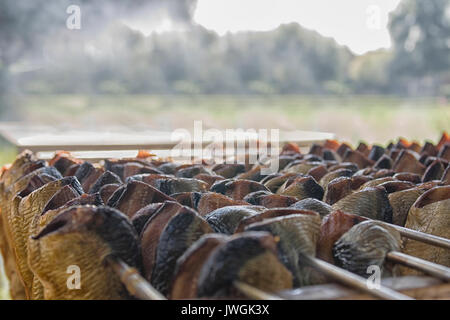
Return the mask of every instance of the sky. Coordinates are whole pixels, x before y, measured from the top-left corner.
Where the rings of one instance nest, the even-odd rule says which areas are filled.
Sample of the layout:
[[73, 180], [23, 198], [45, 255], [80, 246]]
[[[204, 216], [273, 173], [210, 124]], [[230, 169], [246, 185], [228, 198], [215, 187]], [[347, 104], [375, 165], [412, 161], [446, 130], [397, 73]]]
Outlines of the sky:
[[357, 54], [363, 54], [369, 51], [391, 47], [391, 42], [387, 27], [389, 13], [396, 8], [401, 0], [199, 0], [193, 17], [195, 22], [222, 35], [228, 32], [251, 31], [266, 31], [274, 29], [281, 24], [295, 22], [308, 29], [314, 30], [325, 36], [334, 38], [339, 44], [348, 46], [350, 50]]

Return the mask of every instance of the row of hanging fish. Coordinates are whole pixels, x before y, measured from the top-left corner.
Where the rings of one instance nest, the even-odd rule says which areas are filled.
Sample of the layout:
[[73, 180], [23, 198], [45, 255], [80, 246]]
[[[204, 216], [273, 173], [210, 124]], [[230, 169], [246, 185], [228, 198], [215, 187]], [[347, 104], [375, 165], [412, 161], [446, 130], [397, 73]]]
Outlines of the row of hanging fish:
[[[20, 154], [12, 164], [3, 168], [0, 180], [1, 213], [0, 226], [0, 246], [13, 299], [129, 299], [133, 298], [106, 260], [110, 257], [118, 258], [137, 270], [155, 288], [169, 299], [208, 298], [238, 298], [242, 296], [233, 285], [235, 281], [246, 283], [266, 292], [272, 292], [330, 282], [309, 264], [307, 257], [316, 257], [367, 278], [367, 266], [378, 265], [384, 276], [408, 275], [418, 272], [384, 261], [389, 251], [399, 251], [450, 267], [449, 251], [409, 239], [403, 239], [395, 229], [376, 223], [382, 221], [446, 238], [450, 238], [450, 138], [445, 132], [437, 145], [427, 141], [422, 145], [401, 139], [386, 146], [361, 144], [356, 148], [330, 139], [322, 145], [313, 145], [306, 155], [294, 144], [287, 144], [276, 158], [266, 159], [253, 166], [247, 163], [185, 164], [157, 158], [145, 152], [132, 159], [114, 159], [93, 163], [77, 159], [67, 152], [59, 152], [48, 163], [27, 151]], [[80, 271], [80, 284], [76, 289], [68, 285], [69, 269], [72, 265]], [[279, 172], [263, 176], [261, 169], [268, 161], [278, 161]]]

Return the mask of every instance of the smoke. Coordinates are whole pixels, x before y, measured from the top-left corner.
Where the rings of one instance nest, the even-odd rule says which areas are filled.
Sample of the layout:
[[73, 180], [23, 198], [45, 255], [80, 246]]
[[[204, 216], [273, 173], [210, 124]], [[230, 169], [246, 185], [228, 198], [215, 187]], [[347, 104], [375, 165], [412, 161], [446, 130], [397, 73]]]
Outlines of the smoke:
[[[171, 25], [187, 27], [193, 24], [193, 14], [196, 8], [197, 0], [88, 0], [0, 0], [0, 112], [5, 116], [16, 113], [11, 98], [18, 93], [18, 87], [15, 83], [16, 78], [26, 78], [43, 69], [56, 66], [60, 67], [69, 62], [78, 54], [98, 42], [102, 42], [106, 30], [118, 23], [125, 23], [131, 27], [135, 24], [144, 26], [146, 30], [156, 30], [158, 26], [169, 21]], [[70, 30], [66, 24], [68, 17], [67, 8], [74, 5], [79, 7], [81, 28], [76, 30]], [[110, 33], [107, 37], [112, 38]]]

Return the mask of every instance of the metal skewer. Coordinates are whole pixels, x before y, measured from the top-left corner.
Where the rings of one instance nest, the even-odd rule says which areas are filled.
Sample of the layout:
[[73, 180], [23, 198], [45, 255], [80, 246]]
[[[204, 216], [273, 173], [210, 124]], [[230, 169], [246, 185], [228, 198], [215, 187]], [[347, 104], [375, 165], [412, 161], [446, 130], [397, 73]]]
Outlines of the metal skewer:
[[348, 271], [335, 266], [329, 263], [316, 258], [311, 257], [307, 257], [309, 261], [310, 265], [316, 268], [327, 276], [348, 286], [350, 286], [358, 289], [373, 296], [383, 299], [390, 300], [415, 300], [408, 296], [386, 287], [382, 286], [378, 288], [369, 288], [367, 284], [367, 280], [359, 276]]
[[412, 268], [418, 270], [446, 281], [450, 281], [450, 268], [422, 259], [402, 253], [393, 251], [388, 253], [386, 257], [389, 260]]
[[429, 234], [414, 230], [406, 228], [392, 224], [381, 222], [381, 224], [384, 224], [397, 230], [404, 237], [419, 241], [447, 249], [450, 249], [450, 239], [448, 239], [441, 237]]
[[106, 258], [108, 262], [120, 278], [120, 279], [127, 289], [130, 294], [140, 299], [145, 300], [167, 300], [166, 298], [148, 283], [139, 273], [136, 269], [129, 266], [121, 260], [110, 256]]

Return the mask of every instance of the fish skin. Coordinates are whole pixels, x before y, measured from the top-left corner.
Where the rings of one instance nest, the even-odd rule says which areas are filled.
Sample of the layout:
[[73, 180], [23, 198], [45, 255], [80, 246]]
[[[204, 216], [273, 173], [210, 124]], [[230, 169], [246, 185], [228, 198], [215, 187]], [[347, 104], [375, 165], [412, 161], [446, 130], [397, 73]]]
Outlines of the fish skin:
[[193, 299], [197, 298], [197, 290], [198, 280], [201, 271], [201, 267], [206, 260], [215, 249], [226, 241], [229, 237], [222, 234], [211, 233], [203, 236], [187, 249], [185, 253], [178, 259], [174, 275], [174, 280], [171, 286], [169, 298], [172, 299]]
[[333, 255], [337, 266], [366, 278], [371, 275], [368, 272], [368, 266], [376, 265], [380, 267], [382, 276], [387, 276], [393, 273], [395, 274], [395, 270], [392, 270], [390, 265], [385, 263], [386, 254], [392, 251], [400, 251], [402, 243], [400, 234], [394, 229], [385, 225], [381, 225], [376, 221], [371, 220], [358, 223], [340, 237], [333, 247]]
[[357, 215], [345, 213], [339, 210], [337, 210], [324, 217], [321, 222], [320, 231], [320, 235], [317, 244], [317, 249], [316, 254], [318, 258], [328, 262], [334, 264], [334, 259], [332, 250], [335, 243], [340, 237], [352, 227], [356, 224], [366, 220], [366, 218]]
[[389, 202], [388, 195], [385, 189], [381, 187], [370, 187], [351, 194], [341, 199], [332, 206], [333, 210], [340, 210], [344, 212], [363, 216], [372, 219], [384, 221], [390, 223], [392, 222], [392, 208]]
[[317, 215], [318, 213], [314, 211], [298, 209], [290, 208], [275, 208], [271, 209], [267, 209], [255, 215], [242, 219], [239, 223], [235, 231], [235, 233], [243, 232], [247, 226], [268, 219], [285, 216], [296, 214]]
[[166, 225], [162, 232], [157, 245], [155, 262], [152, 270], [151, 281], [152, 285], [160, 292], [164, 295], [168, 295], [173, 279], [177, 260], [191, 245], [205, 234], [214, 232], [209, 224], [200, 216], [192, 210], [186, 210], [174, 216]]
[[413, 204], [417, 199], [421, 195], [426, 191], [417, 187], [412, 189], [403, 190], [395, 192], [388, 195], [389, 201], [391, 205], [393, 211], [392, 216], [392, 223], [399, 226], [404, 226], [410, 209]]
[[240, 222], [244, 219], [258, 214], [263, 208], [259, 206], [250, 206], [229, 206], [220, 208], [213, 211], [208, 214], [204, 217], [205, 219], [215, 232], [222, 233], [230, 235], [235, 232]]
[[245, 232], [234, 236], [218, 247], [211, 253], [206, 261], [202, 266], [198, 282], [197, 296], [201, 298], [227, 298], [232, 297], [236, 298], [236, 293], [231, 284], [236, 280], [244, 282], [266, 292], [276, 292], [284, 289], [288, 289], [292, 288], [292, 275], [288, 269], [284, 266], [278, 258], [275, 239], [270, 233], [264, 232]]
[[[117, 257], [130, 266], [140, 270], [140, 253], [137, 235], [128, 218], [122, 213], [110, 207], [76, 206], [67, 209], [59, 213], [48, 223], [33, 236], [32, 240], [38, 242], [39, 258], [30, 260], [34, 272], [41, 281], [44, 288], [44, 297], [48, 300], [83, 300], [110, 299], [114, 300], [131, 298], [117, 275], [105, 261], [105, 257], [112, 256]], [[80, 290], [70, 290], [67, 286], [68, 273], [67, 268], [72, 265], [79, 266], [81, 274]]]
[[171, 218], [183, 211], [191, 210], [189, 208], [182, 206], [178, 203], [173, 201], [168, 201], [163, 203], [163, 205], [158, 207], [157, 211], [148, 219], [141, 232], [139, 240], [141, 245], [143, 265], [143, 275], [147, 280], [151, 280], [151, 276], [156, 259], [156, 252], [158, 243], [161, 235], [165, 227]]
[[314, 211], [318, 213], [323, 217], [331, 213], [333, 210], [332, 206], [322, 201], [312, 198], [308, 198], [299, 201], [293, 204], [288, 208], [291, 208], [305, 210], [309, 210]]
[[[62, 178], [61, 174], [53, 167], [41, 167], [19, 178], [10, 179], [16, 181], [11, 185], [7, 186], [3, 180], [0, 184], [0, 197], [1, 201], [0, 227], [3, 231], [0, 236], [1, 240], [0, 245], [4, 259], [5, 271], [10, 283], [10, 294], [13, 299], [23, 300], [26, 299], [25, 289], [20, 278], [17, 264], [15, 258], [14, 250], [12, 241], [11, 210], [13, 203], [13, 199], [17, 194], [22, 195], [24, 189], [28, 190], [23, 195], [23, 197], [52, 179], [58, 179]], [[30, 181], [38, 176], [42, 176], [37, 183], [29, 185]], [[21, 171], [20, 173], [16, 173], [16, 177], [23, 174]], [[14, 161], [20, 161], [21, 157], [19, 154], [18, 160]], [[17, 199], [14, 205], [18, 205], [18, 201]]]
[[108, 205], [119, 210], [124, 213], [130, 218], [140, 209], [151, 203], [169, 201], [173, 201], [174, 199], [168, 196], [157, 189], [145, 183], [138, 181], [131, 181], [115, 191], [108, 201]]
[[245, 179], [239, 180], [227, 179], [225, 180], [218, 181], [211, 186], [210, 191], [213, 192], [220, 193], [229, 197], [235, 200], [243, 200], [244, 197], [250, 193], [258, 191], [269, 191], [264, 185], [258, 182], [250, 180], [243, 180]]
[[27, 297], [31, 298], [31, 290], [33, 275], [27, 263], [27, 241], [29, 234], [29, 226], [34, 216], [40, 214], [51, 197], [65, 185], [75, 185], [77, 189], [81, 189], [81, 186], [75, 177], [68, 177], [48, 183], [23, 198], [17, 195], [13, 200], [11, 209], [10, 222], [12, 241], [16, 261], [18, 268], [18, 273], [23, 283]]
[[310, 274], [314, 271], [308, 265], [302, 264], [305, 256], [314, 257], [316, 252], [316, 247], [319, 236], [321, 220], [319, 214], [296, 214], [267, 219], [248, 225], [244, 231], [265, 231], [270, 233], [279, 240], [277, 243], [278, 255], [280, 260], [291, 272], [293, 276], [293, 283], [294, 287], [299, 287], [314, 284]]
[[299, 201], [307, 198], [314, 198], [322, 201], [324, 194], [324, 189], [317, 183], [313, 177], [309, 176], [305, 176], [303, 177], [298, 177], [292, 180], [293, 181], [288, 180], [277, 190], [277, 194], [296, 197]]
[[246, 169], [244, 164], [218, 164], [214, 166], [213, 165], [212, 171], [219, 175], [224, 177], [226, 179], [233, 178], [237, 175], [241, 173], [245, 172]]
[[353, 176], [354, 172], [352, 170], [343, 168], [333, 171], [332, 171], [323, 176], [319, 182], [320, 185], [324, 188], [333, 180], [336, 178], [344, 176], [346, 177], [350, 177]]
[[[405, 227], [422, 232], [446, 238], [450, 238], [450, 186], [442, 186], [433, 188], [422, 194], [410, 208], [405, 225]], [[448, 250], [410, 239], [405, 239], [403, 253], [415, 256], [450, 268], [450, 254]], [[422, 274], [418, 271], [401, 267], [401, 275], [415, 275]]]
[[338, 177], [329, 182], [325, 189], [325, 193], [323, 198], [324, 202], [329, 203], [327, 204], [332, 205], [344, 197], [353, 192], [352, 185], [352, 179], [348, 177]]

